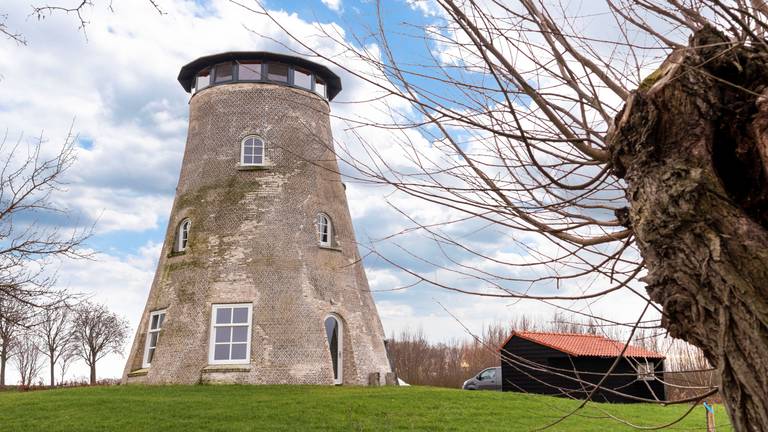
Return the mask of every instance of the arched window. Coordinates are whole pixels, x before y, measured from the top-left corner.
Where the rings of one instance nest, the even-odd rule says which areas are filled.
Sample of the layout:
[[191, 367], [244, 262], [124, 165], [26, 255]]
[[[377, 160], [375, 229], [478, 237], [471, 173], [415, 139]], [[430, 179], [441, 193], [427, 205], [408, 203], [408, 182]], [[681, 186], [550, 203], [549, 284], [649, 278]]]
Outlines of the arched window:
[[244, 138], [241, 144], [241, 165], [246, 166], [259, 166], [264, 164], [265, 148], [264, 141], [258, 137], [252, 136]]
[[334, 380], [334, 384], [343, 384], [343, 342], [342, 338], [343, 332], [341, 321], [334, 315], [330, 315], [326, 317], [324, 324], [325, 329], [331, 356]]
[[191, 229], [191, 221], [188, 219], [184, 219], [179, 225], [176, 240], [175, 251], [180, 252], [185, 251], [188, 245], [190, 229]]
[[323, 246], [330, 247], [332, 244], [332, 232], [333, 230], [330, 218], [324, 213], [317, 214], [317, 224], [318, 240], [320, 245]]

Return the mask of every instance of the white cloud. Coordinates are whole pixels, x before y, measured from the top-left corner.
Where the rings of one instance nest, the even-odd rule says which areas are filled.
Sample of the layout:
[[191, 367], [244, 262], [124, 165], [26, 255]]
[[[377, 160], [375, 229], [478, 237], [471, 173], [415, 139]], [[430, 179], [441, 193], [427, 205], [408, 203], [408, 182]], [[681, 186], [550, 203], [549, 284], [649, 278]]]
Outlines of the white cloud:
[[342, 0], [322, 0], [322, 2], [325, 6], [334, 11], [339, 12], [342, 10]]
[[424, 16], [431, 17], [437, 16], [441, 12], [440, 8], [434, 0], [405, 0], [411, 9], [421, 12]]

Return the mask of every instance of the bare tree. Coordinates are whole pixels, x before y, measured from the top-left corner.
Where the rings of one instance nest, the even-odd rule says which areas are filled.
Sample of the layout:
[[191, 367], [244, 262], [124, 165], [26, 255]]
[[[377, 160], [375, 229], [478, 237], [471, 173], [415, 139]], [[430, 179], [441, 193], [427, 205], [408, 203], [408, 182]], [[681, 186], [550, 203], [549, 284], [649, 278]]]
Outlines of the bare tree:
[[[768, 146], [765, 136], [768, 129], [768, 41], [768, 8], [763, 1], [722, 0], [612, 0], [582, 2], [473, 0], [436, 0], [440, 21], [421, 28], [409, 26], [406, 34], [383, 27], [348, 44], [331, 27], [317, 26], [320, 35], [335, 41], [340, 49], [329, 55], [308, 45], [307, 38], [294, 37], [300, 54], [320, 57], [369, 85], [366, 101], [397, 101], [378, 111], [394, 113], [389, 122], [353, 114], [344, 119], [364, 151], [337, 143], [337, 157], [354, 169], [354, 179], [391, 187], [400, 194], [444, 207], [454, 218], [440, 224], [426, 223], [400, 209], [414, 225], [403, 232], [420, 231], [437, 243], [442, 260], [411, 254], [407, 257], [440, 271], [418, 271], [390, 256], [380, 256], [415, 279], [408, 285], [427, 284], [447, 290], [486, 297], [536, 300], [567, 309], [570, 303], [623, 292], [647, 305], [638, 319], [610, 323], [627, 330], [627, 344], [650, 310], [656, 311], [669, 334], [698, 346], [721, 375], [720, 389], [736, 431], [768, 430]], [[496, 229], [522, 257], [499, 256], [452, 235], [451, 225], [469, 221]], [[396, 158], [384, 153], [360, 131], [371, 127], [392, 131]], [[413, 52], [401, 53], [389, 38], [420, 39], [427, 48], [423, 63], [414, 62]], [[239, 2], [242, 7], [268, 16], [287, 33], [291, 32], [264, 9]], [[637, 281], [646, 283], [646, 293], [637, 289]], [[568, 286], [569, 294], [551, 293]]]
[[96, 365], [99, 360], [111, 353], [122, 354], [122, 350], [128, 336], [129, 328], [128, 321], [112, 312], [105, 306], [88, 301], [84, 301], [76, 307], [73, 322], [74, 341], [77, 347], [77, 355], [84, 360], [90, 369], [90, 385], [96, 384]]
[[71, 354], [74, 343], [74, 337], [72, 329], [72, 323], [70, 311], [70, 307], [66, 304], [62, 304], [57, 306], [44, 309], [39, 317], [40, 323], [34, 328], [40, 339], [41, 350], [48, 359], [50, 371], [50, 386], [55, 386], [55, 378], [56, 364], [62, 361]]
[[5, 385], [6, 368], [8, 361], [13, 355], [18, 341], [19, 335], [24, 329], [25, 322], [28, 317], [28, 307], [23, 303], [11, 298], [0, 295], [0, 387]]
[[15, 351], [13, 358], [20, 375], [20, 385], [31, 386], [34, 379], [37, 378], [43, 367], [43, 363], [40, 358], [41, 350], [40, 341], [37, 334], [29, 329], [19, 333]]
[[74, 361], [78, 358], [77, 350], [77, 346], [73, 344], [64, 347], [62, 351], [58, 361], [59, 383], [62, 386], [65, 382], [66, 373], [69, 369]]
[[[66, 171], [75, 161], [75, 137], [70, 133], [56, 152], [50, 152], [51, 147], [41, 135], [30, 144], [22, 137], [13, 145], [5, 135], [0, 141], [0, 152], [3, 156], [0, 162], [0, 296], [38, 307], [61, 301], [66, 297], [54, 287], [55, 279], [48, 268], [53, 259], [72, 258], [86, 258], [90, 254], [82, 252], [80, 247], [92, 230], [67, 227], [74, 221], [68, 220], [68, 210], [53, 198], [54, 193], [60, 192], [64, 186], [63, 178]], [[47, 218], [47, 224], [40, 221]]]

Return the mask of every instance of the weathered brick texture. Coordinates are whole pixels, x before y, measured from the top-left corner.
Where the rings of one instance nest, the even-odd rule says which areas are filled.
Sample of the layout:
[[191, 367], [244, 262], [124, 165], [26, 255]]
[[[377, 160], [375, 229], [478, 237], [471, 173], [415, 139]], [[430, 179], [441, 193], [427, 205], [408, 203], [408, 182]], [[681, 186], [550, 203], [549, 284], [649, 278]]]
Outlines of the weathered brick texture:
[[[177, 190], [158, 267], [124, 372], [124, 382], [163, 383], [234, 382], [244, 383], [333, 384], [331, 357], [323, 323], [326, 316], [333, 312], [343, 319], [343, 384], [366, 385], [370, 374], [378, 372], [383, 379], [390, 370], [383, 342], [384, 334], [357, 250], [353, 228], [333, 149], [327, 101], [310, 92], [281, 85], [261, 83], [235, 83], [206, 88], [191, 97], [188, 137]], [[253, 308], [250, 365], [208, 367], [212, 304], [250, 302]], [[151, 367], [146, 372], [130, 373], [141, 369], [150, 312], [161, 309], [168, 310]], [[266, 143], [267, 167], [259, 169], [240, 168], [240, 140], [249, 135], [259, 135]], [[315, 223], [317, 212], [327, 213], [333, 221], [334, 248], [319, 248]], [[187, 217], [192, 221], [189, 245], [184, 254], [171, 254], [177, 225]]]

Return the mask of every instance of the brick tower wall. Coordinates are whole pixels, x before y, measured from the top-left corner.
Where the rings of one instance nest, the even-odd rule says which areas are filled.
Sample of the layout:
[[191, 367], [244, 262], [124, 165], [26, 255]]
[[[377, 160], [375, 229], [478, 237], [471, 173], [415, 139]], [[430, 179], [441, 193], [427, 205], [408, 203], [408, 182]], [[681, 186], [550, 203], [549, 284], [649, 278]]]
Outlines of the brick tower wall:
[[[331, 313], [341, 316], [343, 332], [343, 384], [367, 385], [369, 374], [379, 372], [382, 380], [390, 369], [383, 342], [384, 334], [359, 256], [345, 194], [333, 149], [327, 101], [311, 92], [282, 85], [261, 83], [235, 83], [206, 88], [191, 97], [188, 137], [178, 186], [159, 263], [124, 372], [124, 382], [163, 383], [233, 382], [261, 384], [333, 384], [332, 363], [323, 319]], [[250, 365], [208, 366], [212, 304], [251, 302], [253, 306]], [[150, 312], [166, 308], [165, 321], [150, 369], [141, 369]], [[257, 135], [265, 141], [265, 167], [240, 167], [240, 142], [248, 135]], [[332, 219], [334, 240], [331, 248], [319, 247], [315, 221], [321, 211]], [[187, 251], [174, 254], [172, 246], [179, 223], [187, 217], [192, 223]]]

